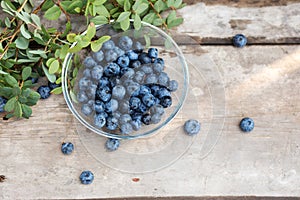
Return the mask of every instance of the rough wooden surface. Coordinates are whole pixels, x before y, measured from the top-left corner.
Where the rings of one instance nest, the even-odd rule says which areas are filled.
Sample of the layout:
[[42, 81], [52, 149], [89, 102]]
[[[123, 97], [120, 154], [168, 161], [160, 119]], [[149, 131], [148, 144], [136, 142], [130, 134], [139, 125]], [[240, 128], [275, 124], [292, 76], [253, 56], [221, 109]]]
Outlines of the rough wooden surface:
[[[204, 196], [235, 196], [300, 196], [300, 164], [299, 160], [300, 150], [300, 89], [300, 45], [278, 45], [262, 46], [254, 45], [239, 49], [229, 46], [207, 46], [200, 48], [195, 45], [181, 46], [191, 69], [191, 83], [193, 87], [189, 92], [194, 97], [185, 104], [185, 110], [193, 110], [196, 106], [200, 111], [197, 116], [202, 123], [202, 133], [196, 137], [188, 150], [173, 164], [155, 172], [134, 174], [113, 169], [98, 161], [87, 151], [79, 138], [74, 125], [76, 121], [72, 116], [66, 105], [62, 96], [51, 96], [48, 100], [40, 101], [33, 109], [33, 115], [30, 120], [0, 121], [0, 173], [1, 177], [0, 188], [0, 199], [78, 199], [82, 198], [137, 197], [150, 196], [154, 197], [183, 196], [199, 197]], [[270, 40], [289, 37], [299, 38], [299, 4], [295, 3], [280, 7], [244, 8], [227, 7], [223, 5], [206, 6], [202, 3], [187, 6], [181, 13], [188, 20], [177, 30], [181, 34], [186, 33], [193, 36], [224, 38], [241, 31], [254, 37], [264, 37]], [[242, 133], [237, 126], [243, 116], [253, 117], [256, 124], [254, 131], [248, 134]], [[78, 176], [85, 168], [94, 172], [95, 179], [92, 185], [86, 186], [79, 183]], [[64, 156], [60, 151], [60, 146], [63, 141], [72, 141], [75, 145], [75, 152], [69, 156]], [[229, 22], [236, 19], [252, 21], [244, 29], [231, 27]], [[217, 126], [216, 133], [221, 129], [221, 135], [216, 134], [209, 142], [207, 133]], [[190, 115], [183, 112], [177, 122], [186, 120]], [[198, 11], [200, 17], [190, 19], [190, 13]], [[197, 101], [197, 105], [190, 103], [193, 99]], [[204, 151], [205, 147], [209, 147], [209, 151]], [[223, 108], [227, 111], [218, 113]], [[225, 107], [221, 106], [224, 99]]]

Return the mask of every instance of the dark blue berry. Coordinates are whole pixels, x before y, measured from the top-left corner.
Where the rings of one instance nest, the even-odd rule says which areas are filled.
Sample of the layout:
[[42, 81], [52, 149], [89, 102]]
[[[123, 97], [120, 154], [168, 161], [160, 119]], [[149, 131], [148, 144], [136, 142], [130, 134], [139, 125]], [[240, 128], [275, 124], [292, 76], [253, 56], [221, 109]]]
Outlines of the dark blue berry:
[[166, 88], [164, 87], [160, 87], [160, 88], [157, 93], [157, 97], [160, 99], [166, 96], [171, 96], [171, 95], [170, 91]]
[[109, 87], [108, 86], [104, 86], [102, 87], [98, 87], [96, 91], [96, 99], [101, 100], [101, 101], [106, 102], [110, 100], [111, 98], [111, 91]]
[[130, 62], [129, 57], [128, 56], [124, 54], [125, 55], [123, 55], [119, 57], [118, 56], [117, 63], [119, 66], [125, 68], [123, 67], [128, 67]]
[[240, 123], [240, 125], [239, 125], [241, 130], [244, 132], [249, 132], [253, 130], [254, 128], [254, 123], [253, 119], [252, 119], [248, 117], [244, 118], [243, 118]]
[[137, 112], [143, 113], [147, 112], [148, 108], [144, 103], [141, 103], [140, 107], [135, 110]]
[[38, 82], [38, 77], [30, 77], [26, 80], [31, 80], [32, 84], [34, 84]]
[[161, 98], [160, 101], [160, 105], [161, 105], [165, 108], [170, 107], [172, 104], [172, 100], [171, 96], [165, 96]]
[[129, 103], [130, 109], [135, 110], [139, 108], [141, 104], [141, 102], [140, 98], [136, 97], [131, 97], [129, 101]]
[[164, 65], [165, 64], [163, 59], [161, 58], [157, 58], [155, 59], [154, 59], [153, 63], [158, 63], [162, 65], [163, 67]]
[[105, 127], [103, 126], [106, 124], [106, 120], [107, 114], [104, 112], [100, 112], [95, 115], [94, 116], [94, 125], [99, 128]]
[[143, 114], [139, 112], [134, 112], [130, 115], [133, 121], [137, 120], [141, 121], [142, 119]]
[[138, 59], [139, 59], [141, 63], [146, 64], [151, 63], [152, 59], [149, 57], [147, 53], [143, 52], [139, 55]]
[[110, 82], [108, 77], [104, 77], [100, 78], [100, 80], [98, 82], [98, 87], [101, 87], [106, 86], [110, 87]]
[[142, 121], [145, 125], [149, 125], [151, 122], [151, 115], [147, 113], [148, 114], [144, 114], [142, 117]]
[[234, 36], [232, 40], [233, 44], [235, 47], [240, 47], [238, 48], [244, 47], [247, 43], [247, 38], [242, 34], [238, 34]]
[[142, 97], [142, 102], [149, 108], [155, 105], [155, 97], [150, 93], [146, 94]]
[[107, 129], [112, 131], [117, 129], [118, 127], [118, 119], [112, 116], [108, 116], [110, 117], [107, 117], [106, 122], [106, 127]]
[[141, 67], [141, 62], [138, 60], [131, 62], [130, 66], [129, 67], [136, 69], [140, 67]]
[[139, 59], [138, 58], [138, 53], [134, 52], [136, 51], [130, 50], [126, 53], [128, 57], [131, 61]]
[[191, 135], [191, 136], [196, 134], [199, 133], [201, 127], [200, 123], [196, 120], [191, 119], [187, 121], [186, 121], [184, 125], [184, 130], [186, 134]]
[[151, 93], [151, 89], [147, 86], [145, 85], [141, 85], [139, 89], [139, 95], [142, 96], [147, 95], [145, 94], [150, 94]]
[[83, 171], [80, 175], [80, 177], [79, 177], [82, 184], [86, 184], [84, 185], [91, 184], [93, 182], [94, 178], [94, 176], [92, 172], [90, 171]]
[[122, 36], [119, 40], [119, 44], [118, 42], [120, 48], [126, 51], [130, 50], [132, 48], [133, 42], [130, 37], [126, 36]]
[[0, 112], [4, 112], [4, 106], [6, 105], [7, 101], [7, 99], [1, 96], [0, 97]]
[[104, 108], [105, 106], [104, 102], [103, 102], [100, 100], [96, 100], [94, 103], [94, 109], [96, 113], [99, 113], [104, 112]]
[[108, 138], [105, 144], [106, 149], [109, 151], [113, 151], [117, 150], [120, 145], [120, 143], [118, 139], [112, 138]]
[[73, 151], [74, 149], [74, 145], [70, 142], [63, 142], [61, 148], [62, 153], [66, 155], [70, 155]]
[[120, 66], [118, 64], [114, 63], [108, 63], [104, 68], [104, 74], [108, 77], [115, 76], [119, 75], [120, 71]]
[[40, 95], [40, 98], [42, 99], [46, 99], [50, 96], [51, 92], [50, 94], [51, 90], [49, 86], [42, 85], [44, 86], [40, 86], [37, 90], [37, 91]]
[[160, 90], [160, 86], [156, 84], [154, 84], [150, 86], [151, 90], [151, 92], [154, 96], [158, 96], [158, 91]]
[[156, 48], [149, 48], [148, 52], [148, 56], [151, 58], [157, 58], [158, 56], [158, 49]]

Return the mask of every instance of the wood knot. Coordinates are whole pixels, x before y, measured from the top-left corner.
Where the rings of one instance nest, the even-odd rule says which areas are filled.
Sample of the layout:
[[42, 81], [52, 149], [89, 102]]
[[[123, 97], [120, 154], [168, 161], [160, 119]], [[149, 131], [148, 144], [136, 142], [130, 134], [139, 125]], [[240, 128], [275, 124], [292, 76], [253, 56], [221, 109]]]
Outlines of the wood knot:
[[0, 175], [0, 182], [4, 182], [6, 178], [4, 175]]

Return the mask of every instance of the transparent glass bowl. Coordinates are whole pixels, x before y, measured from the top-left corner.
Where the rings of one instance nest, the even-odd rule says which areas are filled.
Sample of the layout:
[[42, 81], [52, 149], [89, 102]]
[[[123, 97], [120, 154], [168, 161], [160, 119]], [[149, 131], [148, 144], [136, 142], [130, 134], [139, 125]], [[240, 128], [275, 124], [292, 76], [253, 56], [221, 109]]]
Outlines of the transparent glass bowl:
[[[166, 125], [174, 118], [183, 105], [188, 91], [189, 79], [188, 69], [186, 61], [181, 51], [173, 39], [163, 31], [156, 27], [144, 22], [139, 30], [136, 30], [132, 27], [133, 23], [131, 20], [131, 28], [126, 31], [116, 31], [113, 27], [113, 23], [105, 25], [97, 26], [96, 36], [100, 37], [104, 35], [109, 35], [116, 45], [119, 38], [125, 35], [131, 37], [134, 43], [138, 41], [144, 46], [144, 52], [147, 52], [148, 49], [152, 47], [157, 48], [159, 53], [158, 57], [163, 58], [164, 59], [165, 67], [164, 72], [166, 72], [170, 78], [170, 80], [176, 80], [178, 83], [178, 89], [171, 93], [172, 99], [172, 106], [165, 108], [165, 112], [158, 124], [143, 125], [138, 131], [134, 131], [130, 134], [122, 134], [119, 130], [115, 131], [110, 131], [104, 128], [99, 128], [94, 125], [94, 120], [95, 110], [91, 115], [87, 116], [81, 112], [82, 103], [79, 103], [76, 99], [77, 94], [79, 91], [78, 81], [83, 77], [84, 65], [75, 69], [74, 63], [83, 63], [83, 61], [86, 57], [91, 55], [91, 51], [88, 49], [84, 49], [75, 54], [71, 53], [68, 53], [64, 62], [62, 70], [62, 85], [64, 97], [69, 108], [73, 114], [79, 121], [82, 124], [93, 132], [106, 137], [121, 139], [133, 139], [148, 136], [153, 134]], [[98, 64], [104, 67], [106, 64], [105, 57], [103, 62]], [[74, 79], [73, 77], [74, 73], [78, 75]], [[75, 46], [76, 42], [72, 45]]]

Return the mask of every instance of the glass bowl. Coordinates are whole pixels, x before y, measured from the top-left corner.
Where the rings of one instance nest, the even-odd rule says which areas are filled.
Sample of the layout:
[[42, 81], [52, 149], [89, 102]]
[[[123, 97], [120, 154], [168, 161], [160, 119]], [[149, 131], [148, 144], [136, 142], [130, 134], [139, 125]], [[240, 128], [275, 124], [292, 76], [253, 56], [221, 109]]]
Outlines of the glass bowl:
[[[176, 43], [170, 36], [160, 29], [147, 23], [143, 22], [141, 27], [138, 31], [133, 28], [133, 20], [128, 31], [115, 31], [113, 22], [105, 25], [96, 26], [96, 37], [100, 37], [105, 35], [109, 35], [114, 44], [119, 47], [119, 52], [115, 49], [117, 53], [118, 57], [129, 54], [126, 45], [122, 46], [120, 39], [129, 37], [132, 41], [132, 50], [141, 56], [142, 53], [149, 56], [148, 50], [155, 47], [158, 51], [158, 58], [162, 58], [164, 62], [164, 67], [163, 72], [167, 74], [169, 78], [165, 81], [165, 76], [158, 79], [161, 74], [158, 68], [154, 69], [154, 63], [161, 62], [156, 58], [150, 58], [150, 63], [146, 60], [139, 66], [131, 67], [130, 73], [128, 72], [111, 74], [107, 73], [109, 62], [117, 63], [116, 57], [112, 55], [114, 51], [109, 51], [110, 45], [103, 45], [100, 51], [104, 52], [102, 62], [100, 53], [96, 54], [88, 48], [86, 48], [77, 53], [68, 53], [63, 64], [62, 73], [62, 85], [64, 97], [69, 108], [78, 121], [93, 132], [106, 137], [120, 139], [133, 139], [148, 136], [158, 132], [163, 127], [167, 125], [176, 115], [183, 105], [188, 91], [189, 79], [188, 69], [186, 61], [181, 51]], [[149, 88], [156, 86], [162, 90], [170, 92], [172, 103], [170, 106], [162, 103], [163, 96], [160, 100], [156, 95], [154, 99], [157, 105], [164, 105], [164, 114], [160, 116], [161, 120], [151, 120], [149, 125], [142, 124], [139, 130], [127, 131], [123, 126], [125, 117], [121, 120], [120, 116], [127, 114], [133, 117], [135, 110], [128, 107], [124, 112], [124, 109], [133, 96], [137, 96], [144, 103], [150, 102], [146, 99], [143, 100], [142, 94], [138, 92], [142, 86], [146, 86]], [[99, 104], [99, 94], [104, 94], [96, 91], [105, 83], [99, 81], [99, 76], [92, 75], [91, 79], [91, 72], [95, 65], [100, 65], [104, 71], [98, 73], [108, 76], [111, 81], [109, 86], [110, 90], [105, 91], [115, 99], [114, 103], [103, 102], [107, 109], [106, 121], [115, 122], [109, 129], [105, 124], [103, 127], [99, 126], [95, 125], [95, 117], [99, 112], [99, 106], [97, 111], [95, 111], [95, 100]], [[154, 119], [153, 114], [155, 109], [151, 109], [151, 103], [142, 109], [140, 103], [137, 109], [145, 111], [144, 116], [147, 112]], [[115, 85], [122, 85], [126, 90], [126, 95], [115, 95], [123, 92], [113, 92]], [[90, 66], [86, 64], [88, 57], [96, 62]], [[145, 74], [142, 79], [135, 78], [142, 70]], [[174, 80], [178, 83], [177, 89], [171, 86], [171, 81]], [[128, 84], [138, 86], [136, 89], [128, 89]], [[125, 123], [133, 125], [131, 119]], [[87, 83], [83, 83], [82, 79], [89, 80]], [[84, 93], [88, 98], [81, 98]], [[146, 71], [152, 69], [152, 74]], [[110, 128], [116, 125], [117, 129]], [[148, 78], [151, 75], [154, 79]], [[130, 106], [134, 107], [133, 102]], [[131, 60], [130, 65], [134, 62]], [[110, 120], [113, 118], [118, 120]], [[73, 46], [77, 45], [74, 42]], [[132, 127], [127, 130], [131, 130]]]

